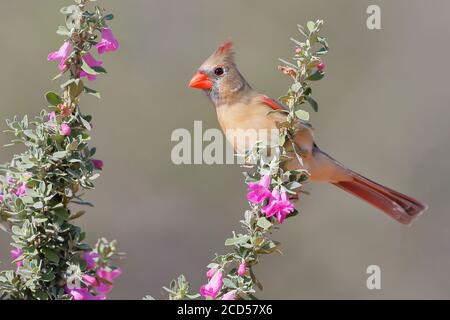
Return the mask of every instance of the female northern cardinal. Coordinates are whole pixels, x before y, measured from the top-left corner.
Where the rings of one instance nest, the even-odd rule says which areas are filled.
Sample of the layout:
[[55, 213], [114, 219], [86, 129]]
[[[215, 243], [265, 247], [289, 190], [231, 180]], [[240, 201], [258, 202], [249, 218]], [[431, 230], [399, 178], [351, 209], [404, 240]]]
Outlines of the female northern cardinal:
[[[281, 112], [269, 112], [274, 110], [286, 108], [274, 100], [253, 90], [240, 73], [235, 65], [231, 42], [227, 41], [218, 48], [201, 66], [188, 85], [193, 88], [203, 89], [207, 94], [215, 106], [220, 125], [235, 150], [241, 152], [237, 139], [229, 139], [227, 132], [239, 130], [268, 131], [277, 130], [277, 124], [286, 121], [286, 115]], [[302, 151], [303, 161], [293, 157], [286, 166], [290, 169], [307, 169], [310, 174], [310, 180], [314, 181], [329, 182], [377, 207], [402, 224], [410, 224], [413, 220], [427, 209], [427, 205], [415, 199], [374, 182], [347, 168], [319, 149], [314, 141], [312, 129], [298, 122], [298, 130], [295, 136], [295, 144]], [[250, 144], [243, 147], [247, 148]]]

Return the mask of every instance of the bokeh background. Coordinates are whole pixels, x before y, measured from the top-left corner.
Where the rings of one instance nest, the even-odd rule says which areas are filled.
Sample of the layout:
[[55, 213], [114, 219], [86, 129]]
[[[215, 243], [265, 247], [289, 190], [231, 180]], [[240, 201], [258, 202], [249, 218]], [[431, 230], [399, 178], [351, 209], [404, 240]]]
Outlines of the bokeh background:
[[[291, 57], [293, 47], [288, 37], [297, 36], [296, 24], [321, 17], [326, 23], [322, 33], [329, 38], [331, 50], [326, 59], [327, 77], [313, 88], [321, 110], [312, 117], [319, 145], [345, 164], [376, 180], [429, 203], [430, 210], [410, 228], [401, 225], [362, 202], [329, 185], [307, 185], [311, 193], [298, 204], [302, 214], [284, 225], [273, 237], [282, 242], [284, 254], [265, 257], [255, 271], [265, 287], [258, 297], [281, 299], [337, 299], [450, 298], [450, 219], [448, 189], [450, 178], [448, 163], [450, 151], [448, 67], [450, 2], [443, 0], [401, 0], [391, 1], [341, 0], [227, 1], [195, 0], [110, 0], [99, 2], [116, 15], [112, 26], [121, 43], [121, 51], [104, 57], [109, 74], [91, 85], [103, 92], [101, 101], [86, 96], [82, 108], [94, 116], [95, 127], [93, 140], [106, 164], [104, 174], [87, 198], [96, 205], [80, 222], [92, 242], [101, 235], [117, 240], [127, 256], [120, 264], [124, 271], [110, 298], [139, 299], [148, 294], [163, 299], [161, 287], [183, 272], [197, 289], [204, 281], [205, 267], [216, 252], [225, 252], [224, 241], [236, 229], [247, 205], [241, 167], [217, 165], [174, 166], [170, 159], [172, 131], [177, 128], [193, 129], [193, 120], [202, 120], [204, 128], [218, 127], [213, 108], [201, 92], [188, 89], [187, 83], [196, 69], [221, 41], [230, 37], [234, 40], [239, 68], [254, 88], [277, 98], [286, 91], [289, 80], [276, 71], [278, 57]], [[57, 88], [58, 83], [50, 80], [57, 72], [55, 64], [45, 62], [47, 53], [58, 48], [62, 40], [54, 32], [64, 19], [57, 9], [71, 1], [4, 1], [0, 2], [0, 119], [38, 113], [46, 104], [42, 93]], [[382, 11], [382, 30], [372, 31], [366, 28], [366, 9], [369, 4], [379, 4]], [[373, 263], [382, 268], [382, 290], [367, 290], [365, 269]], [[8, 268], [9, 239], [6, 234], [0, 234], [0, 258]], [[15, 149], [1, 149], [0, 162], [9, 161]], [[1, 134], [0, 144], [8, 143], [10, 137]]]

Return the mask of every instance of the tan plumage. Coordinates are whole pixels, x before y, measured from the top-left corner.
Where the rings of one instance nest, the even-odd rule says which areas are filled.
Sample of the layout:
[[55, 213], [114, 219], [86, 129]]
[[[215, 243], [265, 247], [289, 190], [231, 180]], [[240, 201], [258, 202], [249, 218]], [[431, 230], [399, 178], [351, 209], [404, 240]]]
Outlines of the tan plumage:
[[[280, 112], [269, 112], [275, 109], [286, 108], [276, 102], [252, 89], [242, 76], [235, 65], [231, 42], [225, 42], [203, 63], [198, 72], [190, 82], [191, 87], [204, 89], [216, 107], [218, 121], [227, 138], [237, 152], [242, 154], [258, 140], [263, 140], [259, 134], [245, 139], [233, 139], [229, 132], [252, 130], [258, 132], [270, 132], [277, 129], [277, 124], [286, 121], [286, 115]], [[383, 186], [368, 179], [350, 170], [319, 149], [315, 143], [312, 128], [299, 122], [297, 126], [298, 129], [295, 136], [295, 144], [302, 152], [303, 165], [295, 156], [287, 165], [287, 169], [307, 169], [311, 175], [310, 181], [328, 182], [368, 202], [403, 224], [410, 224], [414, 218], [427, 209], [426, 204], [420, 202], [415, 199]], [[272, 144], [277, 142], [278, 135], [268, 135], [266, 142]]]

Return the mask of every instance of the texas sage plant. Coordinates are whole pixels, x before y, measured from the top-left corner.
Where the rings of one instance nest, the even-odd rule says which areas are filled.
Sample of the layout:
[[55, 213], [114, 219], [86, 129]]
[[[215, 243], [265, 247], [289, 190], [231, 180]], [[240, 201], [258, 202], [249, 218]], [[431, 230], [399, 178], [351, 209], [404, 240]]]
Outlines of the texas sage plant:
[[279, 142], [277, 146], [268, 146], [258, 142], [247, 154], [245, 178], [248, 189], [247, 199], [251, 208], [245, 212], [244, 218], [241, 222], [244, 232], [233, 232], [233, 236], [225, 241], [225, 245], [233, 248], [232, 252], [216, 256], [208, 266], [206, 275], [208, 282], [200, 288], [199, 293], [192, 293], [189, 282], [182, 275], [172, 282], [169, 288], [164, 288], [168, 293], [170, 299], [193, 299], [198, 298], [230, 300], [241, 299], [256, 299], [255, 292], [257, 286], [260, 290], [264, 288], [255, 275], [253, 269], [260, 261], [260, 256], [280, 251], [280, 243], [271, 239], [270, 234], [288, 219], [298, 214], [292, 202], [299, 199], [304, 182], [308, 180], [309, 174], [306, 170], [287, 170], [285, 164], [295, 156], [302, 164], [302, 151], [297, 148], [293, 139], [297, 130], [299, 121], [308, 126], [310, 116], [303, 106], [308, 105], [318, 112], [318, 104], [313, 98], [310, 83], [322, 79], [325, 74], [325, 65], [321, 57], [328, 52], [327, 40], [319, 35], [323, 20], [308, 22], [306, 28], [299, 26], [299, 31], [306, 38], [303, 42], [291, 38], [295, 45], [293, 61], [280, 60], [284, 65], [278, 69], [294, 81], [286, 94], [278, 99], [286, 105], [287, 109], [271, 111], [286, 113], [286, 121], [278, 124], [279, 132]]
[[58, 28], [57, 33], [65, 38], [60, 49], [48, 55], [48, 61], [57, 61], [60, 73], [54, 80], [67, 76], [67, 81], [62, 84], [60, 92], [50, 92], [45, 95], [49, 106], [31, 121], [26, 115], [20, 120], [16, 117], [8, 122], [9, 131], [14, 137], [11, 145], [21, 144], [25, 149], [23, 153], [14, 155], [11, 162], [1, 167], [0, 188], [0, 227], [11, 235], [12, 244], [11, 256], [15, 269], [0, 273], [0, 299], [47, 299], [102, 300], [111, 291], [114, 279], [121, 275], [121, 269], [111, 265], [112, 260], [118, 256], [115, 241], [100, 239], [94, 247], [84, 242], [86, 234], [73, 222], [85, 214], [80, 206], [92, 206], [81, 198], [82, 193], [94, 187], [94, 183], [103, 167], [103, 161], [94, 158], [97, 149], [90, 146], [92, 123], [92, 117], [82, 113], [80, 106], [82, 94], [88, 94], [99, 97], [99, 93], [86, 85], [100, 75], [106, 73], [102, 62], [94, 58], [94, 49], [101, 55], [118, 49], [119, 45], [107, 23], [113, 16], [94, 4], [94, 0], [75, 0], [75, 4], [61, 9], [65, 17], [65, 25]]

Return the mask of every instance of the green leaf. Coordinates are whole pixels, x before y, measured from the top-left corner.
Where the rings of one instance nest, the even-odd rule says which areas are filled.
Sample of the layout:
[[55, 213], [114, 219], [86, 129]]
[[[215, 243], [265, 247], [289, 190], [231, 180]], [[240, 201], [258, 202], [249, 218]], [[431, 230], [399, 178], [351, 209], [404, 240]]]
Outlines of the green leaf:
[[71, 34], [69, 30], [68, 30], [66, 26], [59, 26], [56, 32], [58, 35], [65, 36], [70, 36]]
[[104, 19], [108, 21], [109, 20], [113, 20], [114, 19], [114, 15], [113, 14], [109, 14], [105, 16]]
[[309, 121], [310, 117], [310, 114], [306, 111], [300, 109], [300, 110], [295, 111], [295, 113], [296, 117], [300, 119], [301, 120], [305, 121]]
[[97, 75], [98, 73], [84, 61], [83, 60], [81, 67], [82, 70], [88, 74], [93, 75]]
[[76, 79], [75, 81], [69, 84], [68, 88], [71, 101], [75, 100], [75, 98], [76, 98], [83, 92], [84, 86], [83, 82], [79, 79]]
[[300, 91], [302, 87], [301, 83], [299, 82], [295, 82], [293, 85], [292, 83], [291, 90], [296, 93]]
[[318, 112], [318, 104], [313, 98], [309, 97], [306, 98], [308, 102], [311, 106], [315, 112]]
[[232, 289], [236, 289], [237, 288], [235, 284], [228, 278], [224, 278], [223, 280], [223, 284], [224, 286]]
[[53, 92], [49, 92], [47, 93], [46, 94], [46, 98], [49, 104], [53, 106], [57, 106], [62, 103], [63, 103], [63, 99], [57, 94]]
[[107, 73], [106, 69], [100, 66], [96, 66], [91, 68], [98, 74], [105, 74]]
[[324, 77], [325, 73], [326, 72], [320, 71], [318, 71], [308, 77], [307, 80], [313, 81], [317, 81], [322, 79]]
[[67, 151], [58, 151], [60, 152], [55, 152], [52, 157], [55, 160], [59, 160], [65, 158], [67, 155], [68, 154]]
[[49, 248], [43, 248], [42, 251], [44, 255], [49, 261], [54, 263], [57, 264], [59, 263], [59, 257], [57, 253], [53, 250]]
[[90, 125], [89, 121], [87, 121], [84, 117], [80, 116], [80, 120], [85, 128], [89, 131], [93, 130], [92, 129], [91, 125]]
[[265, 230], [270, 229], [268, 228], [272, 227], [272, 223], [265, 217], [260, 217], [257, 222], [257, 226], [258, 226], [264, 229]]
[[316, 24], [312, 21], [308, 21], [306, 26], [307, 26], [308, 29], [310, 33], [314, 32], [316, 29]]
[[230, 238], [225, 241], [225, 245], [228, 246], [237, 245], [242, 244], [247, 242], [250, 238], [248, 235], [241, 235], [241, 236], [233, 238]]
[[100, 99], [101, 97], [100, 93], [97, 91], [93, 89], [86, 87], [84, 87], [84, 91], [87, 95], [88, 94], [92, 95]]

